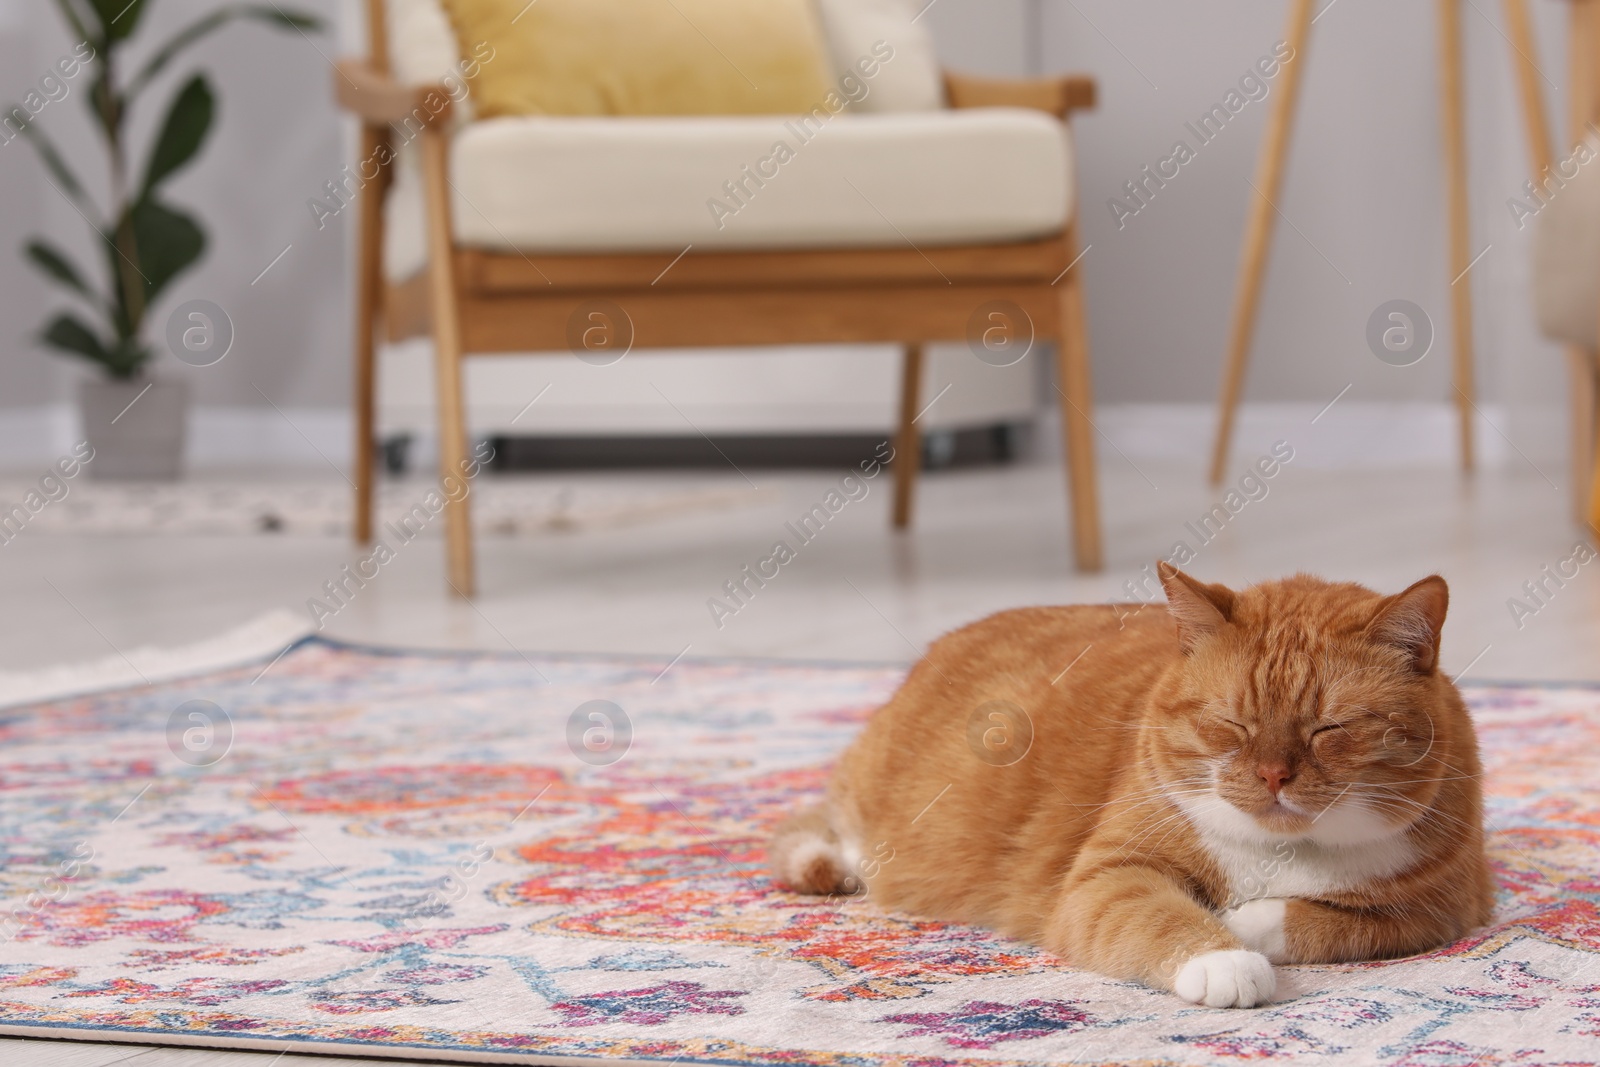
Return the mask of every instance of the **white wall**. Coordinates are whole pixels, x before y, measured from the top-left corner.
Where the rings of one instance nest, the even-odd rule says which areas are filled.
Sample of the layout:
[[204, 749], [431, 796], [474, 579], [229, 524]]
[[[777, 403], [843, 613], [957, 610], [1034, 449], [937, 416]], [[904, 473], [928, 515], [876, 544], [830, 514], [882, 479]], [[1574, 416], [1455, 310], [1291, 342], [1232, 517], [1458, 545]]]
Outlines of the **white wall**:
[[[1281, 36], [1286, 5], [1259, 0], [1040, 0], [1041, 35], [1030, 35], [1026, 0], [936, 0], [926, 13], [948, 65], [977, 72], [1026, 73], [1030, 65], [1092, 73], [1101, 81], [1101, 107], [1078, 122], [1087, 277], [1097, 390], [1103, 403], [1210, 403], [1215, 396], [1256, 149], [1270, 100], [1252, 104], [1120, 232], [1105, 203], [1147, 163], [1152, 163]], [[1316, 24], [1287, 184], [1279, 205], [1295, 227], [1279, 225], [1248, 393], [1251, 399], [1321, 405], [1350, 383], [1349, 400], [1435, 401], [1448, 397], [1449, 314], [1432, 6], [1334, 2]], [[335, 414], [347, 401], [347, 213], [319, 234], [304, 203], [344, 161], [341, 128], [328, 99], [333, 34], [313, 40], [251, 25], [229, 28], [178, 66], [170, 84], [198, 65], [209, 72], [220, 99], [220, 128], [196, 167], [172, 187], [173, 200], [196, 208], [211, 232], [212, 248], [201, 269], [178, 281], [163, 305], [202, 295], [230, 311], [239, 335], [233, 354], [216, 367], [195, 371], [164, 355], [161, 372], [190, 377], [203, 404], [268, 409], [261, 393], [289, 410]], [[1516, 445], [1534, 455], [1560, 454], [1562, 428], [1550, 415], [1564, 393], [1560, 352], [1532, 329], [1527, 274], [1529, 231], [1517, 232], [1504, 203], [1529, 176], [1498, 4], [1463, 5], [1467, 44], [1474, 249], [1494, 246], [1468, 277], [1475, 298], [1482, 391]], [[16, 257], [24, 233], [79, 234], [84, 224], [40, 179], [40, 171], [20, 141], [0, 149], [0, 410], [65, 400], [75, 372], [26, 340], [54, 299]], [[69, 45], [49, 5], [33, 0], [0, 0], [0, 99], [14, 98]], [[1379, 363], [1366, 348], [1363, 329], [1373, 307], [1398, 296], [1429, 310], [1439, 333], [1432, 355], [1403, 371]], [[1557, 115], [1564, 78], [1563, 5], [1535, 0], [1547, 89]], [[75, 156], [93, 147], [79, 101], [68, 100], [40, 118]], [[158, 0], [145, 40], [213, 6], [208, 0]], [[290, 243], [290, 252], [256, 285], [250, 281]], [[339, 14], [334, 0], [299, 0], [299, 4]]]
[[[1254, 400], [1324, 403], [1353, 382], [1347, 401], [1440, 400], [1450, 396], [1449, 286], [1433, 5], [1376, 5], [1323, 0], [1306, 63], [1296, 134], [1279, 208], [1305, 236], [1279, 221], [1247, 393]], [[1252, 104], [1119, 231], [1106, 202], [1145, 166], [1166, 155], [1183, 130], [1284, 34], [1287, 5], [1259, 0], [1212, 0], [1204, 5], [1150, 0], [1041, 0], [1045, 70], [1090, 72], [1100, 81], [1101, 106], [1078, 122], [1086, 271], [1098, 393], [1103, 403], [1211, 401], [1216, 395], [1257, 151], [1271, 98]], [[1463, 4], [1474, 252], [1493, 246], [1464, 282], [1474, 295], [1480, 388], [1487, 400], [1506, 407], [1510, 437], [1533, 454], [1561, 453], [1565, 366], [1558, 348], [1539, 337], [1532, 323], [1528, 273], [1531, 227], [1518, 233], [1505, 203], [1531, 175], [1498, 4]], [[928, 13], [950, 66], [1001, 74], [1025, 69], [1025, 0], [937, 0]], [[1433, 352], [1419, 365], [1399, 370], [1376, 361], [1363, 340], [1367, 318], [1378, 305], [1395, 297], [1413, 300], [1428, 310], [1438, 330]], [[1548, 105], [1565, 129], [1565, 5], [1533, 0]]]

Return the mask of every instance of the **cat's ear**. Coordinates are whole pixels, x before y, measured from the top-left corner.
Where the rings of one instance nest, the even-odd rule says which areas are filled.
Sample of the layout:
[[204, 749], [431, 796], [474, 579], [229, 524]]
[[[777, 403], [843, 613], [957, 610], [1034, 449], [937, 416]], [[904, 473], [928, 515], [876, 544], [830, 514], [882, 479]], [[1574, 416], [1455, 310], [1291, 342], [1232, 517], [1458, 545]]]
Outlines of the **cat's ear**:
[[1160, 580], [1166, 593], [1169, 611], [1177, 627], [1181, 647], [1184, 653], [1190, 653], [1205, 638], [1215, 633], [1232, 620], [1235, 594], [1225, 586], [1199, 582], [1165, 561], [1159, 561], [1157, 569]]
[[1432, 673], [1438, 662], [1441, 632], [1447, 610], [1449, 597], [1447, 584], [1441, 576], [1434, 575], [1418, 581], [1402, 592], [1384, 599], [1366, 632], [1369, 640], [1397, 648], [1410, 656], [1413, 667], [1419, 673]]

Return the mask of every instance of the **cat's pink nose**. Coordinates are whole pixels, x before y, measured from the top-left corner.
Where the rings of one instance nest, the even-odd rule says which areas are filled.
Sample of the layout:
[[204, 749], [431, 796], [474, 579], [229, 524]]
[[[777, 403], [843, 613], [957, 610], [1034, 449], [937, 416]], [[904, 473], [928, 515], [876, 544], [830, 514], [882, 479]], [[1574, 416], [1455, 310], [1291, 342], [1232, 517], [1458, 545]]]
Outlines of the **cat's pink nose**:
[[1291, 778], [1291, 773], [1286, 765], [1279, 763], [1263, 763], [1258, 766], [1258, 773], [1274, 797], [1278, 795], [1284, 782]]

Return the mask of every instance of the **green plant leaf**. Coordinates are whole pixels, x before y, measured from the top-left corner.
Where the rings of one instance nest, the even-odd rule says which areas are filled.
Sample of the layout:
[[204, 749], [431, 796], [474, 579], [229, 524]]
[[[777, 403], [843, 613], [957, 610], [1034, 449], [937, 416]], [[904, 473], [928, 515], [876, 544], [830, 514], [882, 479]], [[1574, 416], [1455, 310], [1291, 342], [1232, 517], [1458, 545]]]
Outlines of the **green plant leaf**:
[[56, 4], [62, 15], [79, 40], [93, 42], [91, 32], [72, 0], [56, 0]]
[[[61, 191], [81, 209], [88, 209], [92, 207], [80, 183], [69, 169], [49, 138], [38, 128], [38, 124], [30, 120], [22, 129], [23, 134], [36, 150]], [[21, 110], [26, 115], [26, 109], [19, 106], [14, 110]], [[10, 115], [13, 108], [8, 108], [5, 114]]]
[[144, 65], [128, 83], [125, 92], [125, 99], [131, 100], [179, 54], [189, 46], [232, 21], [241, 18], [259, 19], [286, 29], [294, 29], [303, 32], [321, 30], [322, 22], [314, 16], [293, 12], [286, 12], [274, 6], [248, 5], [235, 5], [220, 9], [200, 18], [179, 32], [154, 52]]
[[71, 312], [63, 312], [51, 321], [38, 336], [41, 342], [58, 350], [79, 356], [110, 370], [118, 360], [95, 333]]
[[76, 268], [64, 255], [43, 241], [36, 239], [29, 242], [26, 248], [27, 257], [43, 272], [62, 285], [97, 303], [103, 303], [102, 299], [90, 288]]
[[201, 257], [206, 243], [204, 232], [193, 218], [152, 198], [146, 198], [135, 203], [132, 209], [133, 230], [141, 269], [147, 281], [144, 304], [148, 308], [171, 280]]
[[[110, 93], [107, 83], [108, 67], [104, 64], [97, 64], [86, 91], [82, 95], [84, 105], [94, 125], [108, 141], [114, 134], [116, 125], [120, 122], [124, 100]], [[109, 115], [106, 101], [109, 96]]]
[[111, 377], [124, 380], [136, 377], [144, 365], [152, 356], [152, 351], [136, 337], [128, 337], [120, 340], [116, 346], [109, 351], [110, 360], [107, 369]]
[[201, 256], [205, 248], [205, 235], [196, 221], [189, 215], [163, 204], [152, 197], [135, 202], [123, 217], [131, 222], [133, 251], [138, 275], [132, 283], [143, 288], [142, 299], [137, 301], [137, 315], [127, 292], [128, 262], [117, 245], [116, 236], [122, 225], [103, 233], [103, 245], [116, 296], [110, 310], [113, 325], [119, 337], [125, 340], [139, 336], [145, 314], [167, 285]]
[[185, 165], [197, 154], [209, 130], [214, 114], [214, 97], [203, 75], [195, 75], [184, 86], [173, 100], [151, 153], [142, 189], [138, 196], [139, 200], [148, 199], [158, 183]]
[[124, 40], [131, 36], [148, 6], [146, 0], [88, 0], [89, 5], [98, 17], [103, 28], [106, 40], [112, 41]]

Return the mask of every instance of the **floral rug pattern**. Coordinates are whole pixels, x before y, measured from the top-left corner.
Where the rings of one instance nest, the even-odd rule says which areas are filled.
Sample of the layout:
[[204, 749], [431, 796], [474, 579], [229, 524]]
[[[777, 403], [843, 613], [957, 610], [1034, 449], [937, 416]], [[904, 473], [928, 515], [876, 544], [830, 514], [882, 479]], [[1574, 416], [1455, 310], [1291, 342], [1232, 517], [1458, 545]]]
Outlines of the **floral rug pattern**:
[[0, 1033], [522, 1063], [599, 1061], [739, 1065], [1140, 1064], [1347, 1063], [1450, 1067], [1600, 1064], [1600, 690], [1484, 685], [1467, 690], [1485, 747], [1493, 858], [1502, 891], [1495, 926], [1423, 957], [1385, 963], [1282, 969], [1283, 1000], [1257, 1011], [1217, 1011], [1069, 968], [1048, 954], [970, 928], [884, 913], [869, 900], [825, 901], [775, 890], [764, 871], [764, 837], [789, 808], [821, 790], [828, 764], [900, 678], [884, 667], [382, 652], [308, 639], [273, 664], [0, 713]]

